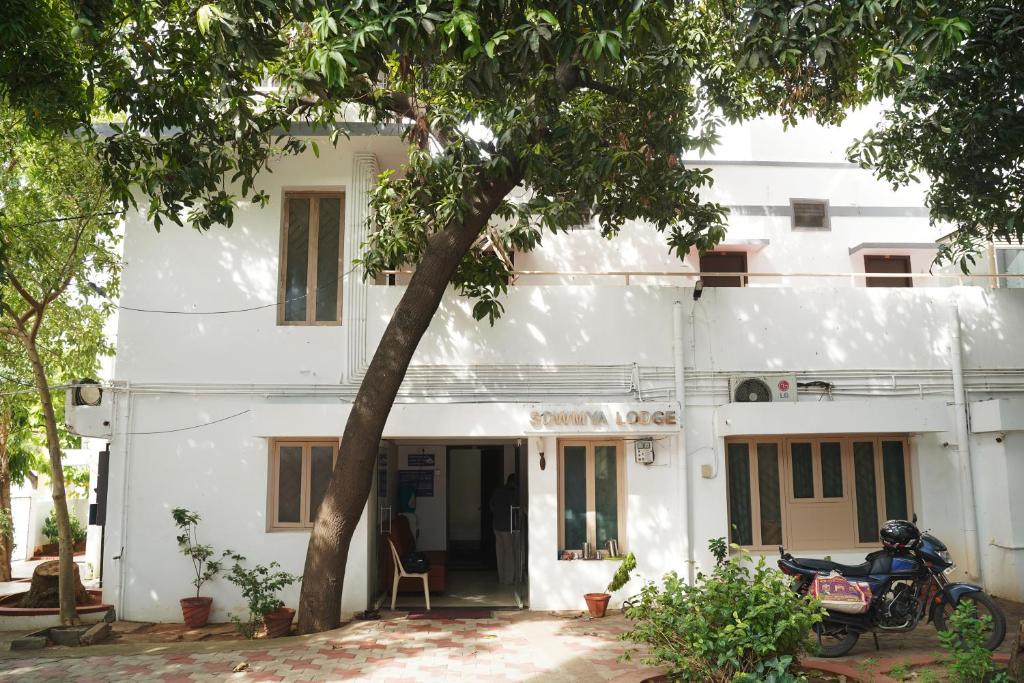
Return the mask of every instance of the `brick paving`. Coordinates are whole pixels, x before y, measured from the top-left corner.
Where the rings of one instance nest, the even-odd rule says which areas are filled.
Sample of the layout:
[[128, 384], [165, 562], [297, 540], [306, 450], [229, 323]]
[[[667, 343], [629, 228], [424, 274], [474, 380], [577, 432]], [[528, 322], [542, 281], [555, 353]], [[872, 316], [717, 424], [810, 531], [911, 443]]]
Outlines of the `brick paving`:
[[[422, 681], [551, 681], [557, 683], [575, 681], [607, 681], [644, 667], [638, 662], [618, 662], [627, 645], [616, 638], [628, 625], [620, 614], [593, 621], [546, 614], [497, 612], [493, 619], [442, 619], [412, 622], [396, 615], [377, 622], [356, 622], [329, 634], [264, 643], [257, 649], [224, 643], [202, 646], [195, 644], [153, 647], [157, 653], [121, 653], [121, 646], [95, 646], [96, 655], [74, 650], [50, 650], [0, 659], [0, 681], [34, 682], [63, 680], [86, 681], [199, 681], [208, 680], [281, 681], [364, 680], [415, 683]], [[245, 671], [233, 672], [243, 662]]]

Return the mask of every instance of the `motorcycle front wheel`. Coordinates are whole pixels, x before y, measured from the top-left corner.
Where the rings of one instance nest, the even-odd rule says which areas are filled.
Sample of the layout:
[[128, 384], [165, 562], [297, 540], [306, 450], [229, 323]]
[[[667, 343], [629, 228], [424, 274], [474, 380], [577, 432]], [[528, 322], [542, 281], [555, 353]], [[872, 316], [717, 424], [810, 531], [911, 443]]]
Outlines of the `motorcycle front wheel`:
[[[1003, 611], [990, 596], [983, 592], [978, 591], [964, 595], [960, 598], [960, 602], [969, 601], [973, 603], [979, 619], [987, 616], [991, 618], [991, 623], [986, 632], [984, 647], [989, 650], [994, 650], [1000, 646], [1005, 638], [1006, 628], [1006, 620]], [[946, 631], [948, 627], [948, 620], [957, 605], [947, 602], [934, 612], [933, 623], [937, 631]]]
[[827, 658], [840, 657], [851, 651], [858, 641], [860, 633], [845, 625], [825, 620], [813, 628], [819, 644], [819, 655]]

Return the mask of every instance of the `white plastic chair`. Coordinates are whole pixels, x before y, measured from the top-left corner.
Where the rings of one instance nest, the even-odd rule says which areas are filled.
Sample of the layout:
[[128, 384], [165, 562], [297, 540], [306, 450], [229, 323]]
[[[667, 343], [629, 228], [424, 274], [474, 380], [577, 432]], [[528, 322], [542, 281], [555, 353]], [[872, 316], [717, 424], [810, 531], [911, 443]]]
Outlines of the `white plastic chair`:
[[430, 600], [429, 591], [428, 572], [416, 573], [407, 572], [403, 566], [396, 548], [391, 538], [388, 538], [388, 540], [394, 563], [395, 568], [392, 594], [391, 609], [395, 611], [399, 583], [401, 578], [418, 578], [422, 579], [424, 591], [426, 610], [430, 611]]

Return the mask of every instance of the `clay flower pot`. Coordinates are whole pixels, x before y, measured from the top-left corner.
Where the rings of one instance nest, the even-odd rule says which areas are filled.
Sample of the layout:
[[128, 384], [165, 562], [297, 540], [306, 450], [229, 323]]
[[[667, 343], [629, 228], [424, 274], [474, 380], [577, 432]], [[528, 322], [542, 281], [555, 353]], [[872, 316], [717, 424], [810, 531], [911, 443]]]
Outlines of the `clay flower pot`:
[[213, 600], [211, 597], [191, 597], [180, 600], [184, 623], [190, 628], [198, 628], [206, 625], [208, 622]]
[[273, 638], [286, 636], [290, 633], [292, 623], [295, 613], [295, 609], [284, 607], [263, 615], [264, 624], [267, 638]]
[[607, 593], [588, 593], [584, 595], [590, 615], [593, 618], [600, 618], [605, 616], [608, 604], [611, 596]]

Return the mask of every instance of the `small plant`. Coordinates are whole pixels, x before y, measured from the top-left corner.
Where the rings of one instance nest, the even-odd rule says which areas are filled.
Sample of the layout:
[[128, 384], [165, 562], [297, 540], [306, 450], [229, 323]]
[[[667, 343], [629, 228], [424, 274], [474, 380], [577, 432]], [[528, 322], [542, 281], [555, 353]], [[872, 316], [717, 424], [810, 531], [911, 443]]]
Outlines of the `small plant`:
[[709, 549], [715, 559], [717, 567], [721, 567], [725, 562], [728, 555], [728, 545], [724, 536], [709, 540]]
[[246, 561], [246, 557], [226, 551], [224, 555], [235, 561], [227, 577], [228, 581], [238, 586], [247, 602], [249, 614], [245, 621], [232, 614], [232, 620], [246, 638], [252, 639], [263, 622], [265, 615], [280, 609], [285, 605], [279, 598], [277, 594], [284, 588], [301, 580], [301, 576], [294, 575], [281, 571], [275, 571], [281, 566], [275, 561], [267, 565], [257, 565], [251, 569], [244, 568], [241, 563]]
[[[59, 543], [59, 530], [57, 524], [55, 509], [51, 509], [48, 515], [44, 520], [42, 532], [49, 542], [53, 544]], [[87, 537], [87, 530], [75, 515], [69, 513], [69, 522], [73, 545], [84, 542]]]
[[616, 572], [607, 587], [607, 592], [612, 593], [622, 588], [630, 580], [630, 575], [636, 568], [636, 559], [633, 553], [629, 552], [620, 564]]
[[625, 613], [635, 626], [621, 638], [646, 646], [645, 663], [667, 667], [669, 678], [723, 683], [735, 681], [794, 681], [797, 677], [791, 670], [797, 661], [813, 644], [811, 633], [813, 625], [821, 621], [824, 611], [813, 598], [799, 596], [791, 590], [785, 575], [767, 566], [762, 557], [751, 571], [747, 555], [726, 559], [728, 548], [723, 538], [711, 543], [712, 552], [720, 557], [720, 563], [707, 575], [700, 573], [691, 586], [672, 571], [664, 576], [661, 586], [649, 582]]
[[900, 663], [893, 665], [889, 671], [888, 676], [898, 681], [906, 680], [910, 678], [910, 673], [909, 666], [905, 663]]
[[195, 574], [192, 584], [196, 589], [196, 597], [199, 598], [202, 585], [216, 576], [222, 570], [222, 561], [211, 559], [215, 553], [214, 549], [209, 545], [198, 544], [197, 535], [197, 526], [201, 518], [198, 514], [183, 508], [175, 508], [171, 513], [176, 525], [181, 532], [176, 538], [180, 551], [192, 561]]
[[965, 600], [960, 603], [949, 617], [947, 630], [939, 633], [940, 642], [950, 655], [950, 669], [954, 681], [965, 683], [985, 680], [994, 682], [1009, 681], [1005, 674], [997, 673], [993, 675], [994, 669], [992, 654], [984, 645], [987, 635], [987, 631], [991, 628], [992, 618], [987, 615], [979, 617], [972, 601]]

